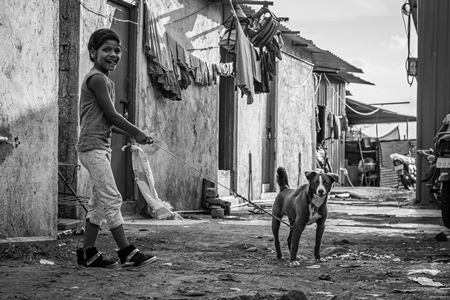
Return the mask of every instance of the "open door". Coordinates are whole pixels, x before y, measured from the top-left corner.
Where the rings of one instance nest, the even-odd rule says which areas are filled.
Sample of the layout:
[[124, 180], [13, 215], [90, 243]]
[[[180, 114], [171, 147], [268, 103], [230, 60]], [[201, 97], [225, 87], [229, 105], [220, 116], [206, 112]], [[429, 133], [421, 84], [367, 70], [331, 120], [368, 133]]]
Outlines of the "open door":
[[262, 193], [271, 192], [275, 192], [275, 180], [276, 146], [276, 116], [277, 94], [277, 77], [274, 77], [274, 81], [270, 81], [270, 93], [267, 94], [266, 111], [265, 130], [263, 131], [262, 142]]
[[[236, 166], [236, 123], [237, 117], [236, 115], [237, 107], [235, 85], [235, 81], [234, 77], [221, 77], [219, 85], [219, 166], [222, 176], [220, 180], [232, 190], [235, 190]], [[221, 62], [232, 62], [233, 56], [225, 50], [221, 48]]]
[[[122, 48], [122, 58], [115, 71], [110, 73], [110, 77], [115, 83], [115, 90], [116, 94], [115, 105], [116, 110], [132, 123], [134, 123], [134, 98], [135, 72], [133, 63], [135, 52], [131, 49], [136, 49], [136, 43], [135, 39], [136, 33], [135, 25], [128, 22], [121, 22], [113, 20], [111, 25], [111, 29], [117, 32], [121, 38]], [[131, 164], [131, 155], [128, 147], [125, 152], [120, 149], [128, 143], [128, 137], [121, 135], [113, 134], [111, 144], [112, 151], [111, 162], [113, 172], [117, 186], [124, 200], [133, 199], [133, 182]], [[135, 7], [123, 1], [107, 1], [108, 5], [114, 10], [114, 18], [126, 20], [135, 20]]]

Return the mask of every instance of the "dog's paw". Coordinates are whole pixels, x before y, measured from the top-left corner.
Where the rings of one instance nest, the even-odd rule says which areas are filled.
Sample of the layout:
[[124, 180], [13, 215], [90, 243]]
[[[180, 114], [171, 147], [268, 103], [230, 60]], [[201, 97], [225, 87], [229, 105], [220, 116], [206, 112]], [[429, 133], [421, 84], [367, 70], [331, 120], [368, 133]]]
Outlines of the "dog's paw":
[[297, 261], [291, 261], [289, 264], [290, 267], [293, 267], [300, 266], [301, 262], [300, 264], [300, 261], [296, 260]]
[[321, 258], [316, 258], [316, 262], [327, 262], [328, 260], [324, 258], [319, 257]]

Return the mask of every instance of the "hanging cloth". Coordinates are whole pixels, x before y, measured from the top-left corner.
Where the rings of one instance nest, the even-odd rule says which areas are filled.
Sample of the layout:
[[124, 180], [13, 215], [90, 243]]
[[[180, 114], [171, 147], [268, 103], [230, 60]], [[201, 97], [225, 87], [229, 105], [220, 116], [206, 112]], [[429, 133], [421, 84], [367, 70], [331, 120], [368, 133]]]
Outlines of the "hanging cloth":
[[123, 152], [128, 145], [131, 149], [132, 161], [132, 166], [135, 180], [140, 191], [147, 203], [149, 208], [149, 215], [158, 219], [183, 219], [178, 213], [171, 211], [171, 205], [168, 203], [161, 200], [158, 196], [158, 194], [154, 186], [154, 178], [147, 157], [144, 152], [139, 146], [129, 144], [121, 148]]
[[254, 55], [252, 55], [253, 51], [252, 45], [245, 35], [239, 21], [235, 18], [236, 36], [236, 45], [235, 49], [236, 53], [236, 80], [237, 86], [241, 89], [242, 93], [247, 96], [247, 104], [253, 103], [254, 86], [253, 65], [253, 61]]

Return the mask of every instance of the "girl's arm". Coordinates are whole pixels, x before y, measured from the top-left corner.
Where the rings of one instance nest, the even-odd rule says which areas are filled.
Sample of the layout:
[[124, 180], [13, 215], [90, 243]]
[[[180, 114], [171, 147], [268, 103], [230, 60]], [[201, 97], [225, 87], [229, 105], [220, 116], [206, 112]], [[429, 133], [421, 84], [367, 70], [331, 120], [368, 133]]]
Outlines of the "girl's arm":
[[95, 74], [88, 80], [87, 84], [89, 89], [94, 92], [95, 96], [104, 112], [106, 117], [111, 124], [126, 133], [134, 137], [137, 142], [143, 144], [150, 143], [151, 139], [147, 134], [124, 118], [123, 116], [116, 111], [112, 102], [109, 95], [106, 84], [105, 80], [101, 74]]
[[129, 133], [114, 126], [112, 128], [112, 132], [118, 134], [124, 135], [131, 136]]

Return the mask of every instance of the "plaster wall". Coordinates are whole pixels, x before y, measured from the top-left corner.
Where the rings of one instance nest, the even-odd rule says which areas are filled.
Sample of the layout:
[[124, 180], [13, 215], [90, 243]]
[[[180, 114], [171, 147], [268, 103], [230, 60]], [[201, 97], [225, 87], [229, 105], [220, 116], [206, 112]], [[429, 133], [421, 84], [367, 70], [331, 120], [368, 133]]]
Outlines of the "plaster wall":
[[9, 142], [0, 144], [0, 238], [11, 237], [28, 237], [43, 236], [56, 239], [57, 221], [57, 172], [58, 162], [57, 153], [58, 131], [58, 18], [59, 8], [58, 1], [45, 1], [32, 0], [16, 2], [3, 1], [0, 13], [0, 36], [2, 41], [0, 45], [0, 136], [9, 137]]
[[[192, 83], [186, 90], [182, 90], [182, 101], [174, 101], [163, 98], [160, 92], [154, 88], [147, 73], [146, 60], [142, 49], [138, 49], [137, 64], [136, 118], [137, 125], [152, 133], [156, 140], [156, 145], [142, 147], [148, 156], [155, 180], [155, 186], [161, 199], [170, 203], [176, 210], [199, 209], [202, 189], [202, 179], [207, 177], [217, 181], [218, 174], [218, 136], [219, 84], [208, 86], [204, 86]], [[207, 62], [217, 63], [221, 60], [218, 45], [222, 16], [221, 5], [209, 3], [205, 0], [196, 1], [178, 0], [154, 0], [151, 7], [167, 31], [179, 44], [193, 55]], [[139, 30], [138, 45], [142, 45], [143, 33]]]
[[[277, 89], [276, 94], [277, 102], [276, 117], [277, 121], [275, 137], [276, 141], [276, 160], [275, 171], [278, 166], [282, 166], [286, 169], [292, 187], [306, 183], [305, 171], [314, 170], [315, 144], [315, 123], [314, 77], [312, 73], [312, 66], [283, 53], [282, 60], [277, 62]], [[250, 196], [253, 199], [260, 199], [262, 191], [262, 145], [265, 133], [267, 109], [266, 103], [269, 98], [267, 94], [255, 95], [254, 102], [248, 106], [246, 97], [238, 99], [238, 107], [237, 184], [237, 192], [246, 198]], [[251, 153], [251, 181], [249, 176], [250, 170], [250, 164], [249, 153]], [[299, 153], [301, 153], [301, 162], [299, 162]], [[298, 174], [301, 168], [302, 173]], [[275, 172], [271, 176], [276, 176]]]
[[[238, 193], [250, 200], [255, 199], [260, 199], [261, 191], [262, 173], [262, 129], [265, 125], [265, 118], [267, 95], [265, 94], [255, 95], [253, 104], [247, 104], [247, 97], [240, 98], [241, 94], [239, 89], [238, 96], [238, 121], [237, 158], [237, 180], [236, 185]], [[250, 152], [251, 154], [251, 171], [250, 168]], [[250, 181], [250, 170], [252, 175]]]
[[[144, 2], [140, 1], [136, 8], [138, 13], [137, 38], [137, 49], [134, 49], [136, 57], [136, 86], [134, 103], [135, 109], [135, 125], [148, 132], [154, 137], [156, 145], [147, 145], [141, 146], [148, 156], [155, 181], [155, 187], [161, 200], [169, 202], [176, 210], [199, 209], [203, 178], [207, 177], [217, 180], [218, 164], [218, 125], [219, 85], [203, 86], [193, 83], [187, 89], [182, 91], [182, 101], [173, 101], [165, 98], [153, 85], [147, 72], [147, 63], [143, 47], [143, 30]], [[151, 7], [166, 31], [174, 37], [176, 41], [192, 54], [205, 61], [216, 63], [220, 61], [218, 44], [222, 17], [221, 5], [210, 3], [206, 0], [191, 1], [183, 0], [151, 0]], [[110, 27], [109, 19], [81, 10], [80, 50], [80, 82], [91, 67], [86, 46], [90, 35], [97, 28]], [[113, 13], [105, 1], [85, 0], [85, 4], [108, 16]], [[86, 170], [82, 168], [79, 178], [79, 194], [89, 195], [90, 186]]]
[[[315, 148], [316, 136], [315, 127], [314, 77], [312, 73], [312, 66], [292, 57], [287, 55], [283, 55], [283, 59], [278, 64], [278, 100], [277, 133], [277, 166], [282, 166], [286, 169], [289, 179], [291, 187], [306, 183], [305, 171], [314, 170]], [[299, 161], [299, 152], [301, 155], [301, 161]], [[301, 168], [301, 174], [298, 173]]]

